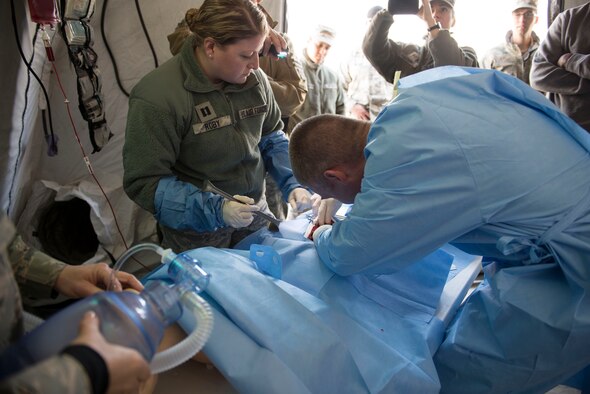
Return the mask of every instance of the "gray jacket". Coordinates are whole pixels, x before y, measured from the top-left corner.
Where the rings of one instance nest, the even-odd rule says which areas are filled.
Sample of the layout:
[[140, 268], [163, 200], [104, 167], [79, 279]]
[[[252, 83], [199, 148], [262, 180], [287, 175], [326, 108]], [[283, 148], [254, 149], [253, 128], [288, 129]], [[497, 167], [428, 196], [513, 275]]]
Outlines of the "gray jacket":
[[316, 64], [309, 58], [304, 49], [303, 58], [303, 62], [305, 77], [307, 81], [308, 92], [302, 107], [292, 116], [289, 125], [289, 133], [295, 125], [303, 120], [315, 115], [324, 114], [345, 114], [345, 97], [344, 90], [338, 75], [324, 64]]
[[[530, 77], [531, 86], [538, 90], [549, 93], [549, 98], [565, 113], [590, 132], [590, 28], [590, 2], [581, 6], [569, 9], [558, 15], [550, 27], [534, 58]], [[559, 58], [566, 53], [572, 54], [563, 68], [557, 65]]]

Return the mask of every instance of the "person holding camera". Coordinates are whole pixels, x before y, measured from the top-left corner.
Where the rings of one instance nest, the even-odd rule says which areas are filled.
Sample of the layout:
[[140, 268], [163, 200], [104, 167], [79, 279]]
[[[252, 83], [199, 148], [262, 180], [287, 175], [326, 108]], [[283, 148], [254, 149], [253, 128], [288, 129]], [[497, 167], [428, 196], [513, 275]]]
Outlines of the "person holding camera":
[[[371, 63], [387, 81], [393, 82], [396, 71], [400, 71], [402, 77], [436, 67], [450, 65], [474, 67], [479, 67], [478, 58], [474, 49], [470, 47], [460, 47], [449, 31], [455, 24], [455, 0], [423, 0], [417, 14], [425, 23], [426, 31], [425, 44], [421, 46], [415, 44], [398, 42], [388, 38], [389, 30], [394, 21], [393, 14], [397, 14], [396, 3], [402, 3], [398, 0], [389, 2], [389, 7], [377, 13], [373, 18], [363, 39], [363, 51]], [[409, 13], [405, 9], [404, 12], [400, 6], [400, 12]]]

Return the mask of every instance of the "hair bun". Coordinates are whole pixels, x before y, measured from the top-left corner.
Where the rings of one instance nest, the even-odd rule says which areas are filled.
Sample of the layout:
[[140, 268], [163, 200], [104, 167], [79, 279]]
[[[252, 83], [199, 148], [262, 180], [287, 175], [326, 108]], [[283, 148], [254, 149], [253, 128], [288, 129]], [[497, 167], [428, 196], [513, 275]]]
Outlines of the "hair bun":
[[196, 8], [192, 8], [188, 9], [185, 15], [185, 19], [189, 28], [189, 30], [196, 20], [197, 15], [199, 10]]

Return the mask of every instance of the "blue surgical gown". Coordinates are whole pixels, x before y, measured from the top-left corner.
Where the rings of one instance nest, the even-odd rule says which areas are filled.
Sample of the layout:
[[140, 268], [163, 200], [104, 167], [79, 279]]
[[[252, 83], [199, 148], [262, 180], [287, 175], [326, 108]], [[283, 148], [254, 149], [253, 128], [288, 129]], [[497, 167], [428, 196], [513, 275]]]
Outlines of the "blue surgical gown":
[[391, 273], [420, 259], [448, 242], [470, 253], [484, 256], [486, 280], [464, 304], [447, 331], [446, 338], [434, 357], [443, 392], [543, 392], [590, 364], [590, 136], [540, 94], [516, 79], [495, 71], [452, 67], [441, 67], [403, 79], [400, 95], [383, 110], [370, 129], [365, 150], [366, 164], [361, 189], [347, 218], [322, 234], [315, 244], [322, 261], [335, 272], [344, 275], [362, 272]]

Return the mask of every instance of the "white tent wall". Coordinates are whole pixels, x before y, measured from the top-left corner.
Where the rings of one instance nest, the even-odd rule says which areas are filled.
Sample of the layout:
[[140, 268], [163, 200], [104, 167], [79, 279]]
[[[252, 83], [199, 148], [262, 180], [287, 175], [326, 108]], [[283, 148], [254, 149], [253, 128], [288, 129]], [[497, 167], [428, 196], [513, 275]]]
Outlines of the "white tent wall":
[[15, 23], [20, 35], [18, 42], [22, 47], [28, 62], [33, 61], [31, 66], [39, 74], [44, 62], [45, 56], [33, 55], [28, 29], [30, 25], [26, 18], [26, 3], [22, 1], [6, 1], [0, 3], [0, 17], [2, 21], [0, 28], [0, 53], [2, 60], [0, 67], [1, 94], [0, 99], [1, 138], [0, 151], [0, 167], [2, 176], [0, 180], [0, 201], [3, 210], [9, 211], [14, 220], [17, 215], [14, 211], [20, 211], [23, 204], [17, 203], [23, 187], [24, 180], [31, 178], [34, 166], [21, 164], [26, 161], [23, 157], [32, 155], [38, 157], [42, 148], [42, 143], [28, 144], [33, 138], [33, 130], [35, 126], [38, 105], [39, 85], [27, 71], [26, 67], [19, 54], [12, 18], [11, 5], [14, 7]]
[[[117, 257], [127, 246], [152, 234], [155, 228], [153, 218], [130, 201], [122, 190], [122, 154], [128, 105], [127, 97], [118, 85], [114, 67], [103, 38], [101, 18], [104, 12], [104, 35], [115, 61], [121, 85], [128, 92], [147, 73], [156, 67], [154, 57], [141, 25], [138, 6], [159, 64], [171, 58], [167, 36], [184, 16], [187, 9], [200, 6], [203, 0], [177, 0], [170, 2], [155, 0], [134, 1], [124, 0], [97, 0], [90, 22], [94, 32], [92, 47], [98, 56], [97, 64], [100, 71], [106, 119], [113, 136], [100, 152], [93, 153], [87, 124], [78, 109], [77, 78], [61, 35], [47, 26], [55, 56], [55, 73], [46, 58], [43, 42], [38, 34], [33, 48], [36, 26], [31, 20], [26, 0], [9, 0], [0, 2], [1, 36], [2, 43], [0, 50], [2, 57], [0, 78], [2, 82], [0, 164], [0, 204], [18, 226], [20, 232], [29, 243], [39, 246], [33, 235], [38, 208], [50, 199], [65, 200], [80, 196], [92, 206], [91, 219], [102, 245]], [[58, 154], [53, 156], [48, 155], [43, 131], [40, 107], [45, 107], [42, 90], [20, 56], [12, 21], [13, 8], [19, 40], [27, 62], [33, 57], [32, 69], [41, 79], [48, 93], [54, 133], [58, 138]], [[279, 21], [284, 9], [283, 0], [267, 0], [263, 6]], [[112, 205], [125, 239], [123, 243], [108, 204]], [[100, 184], [90, 174], [84, 159], [85, 155], [89, 159], [94, 175]], [[108, 197], [109, 204], [102, 195], [101, 187]], [[63, 94], [58, 82], [58, 76], [64, 89]], [[70, 107], [65, 104], [64, 92]], [[74, 127], [80, 139], [78, 144]]]

